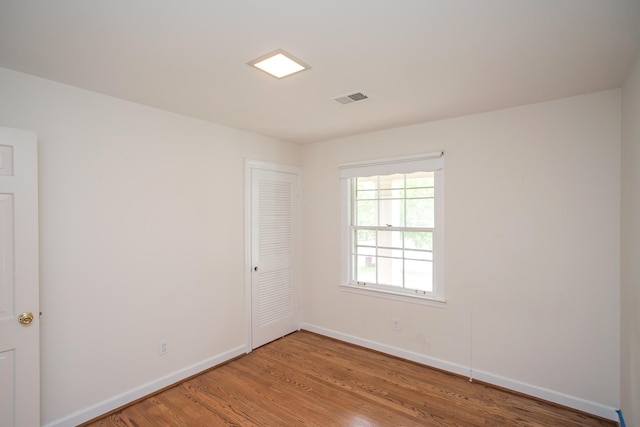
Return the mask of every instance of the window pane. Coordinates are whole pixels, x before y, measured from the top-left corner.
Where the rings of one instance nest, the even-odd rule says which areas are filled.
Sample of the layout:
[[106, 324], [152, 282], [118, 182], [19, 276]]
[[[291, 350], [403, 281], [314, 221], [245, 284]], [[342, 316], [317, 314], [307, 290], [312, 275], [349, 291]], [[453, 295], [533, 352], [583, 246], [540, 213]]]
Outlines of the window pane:
[[406, 193], [406, 197], [409, 198], [433, 198], [434, 196], [434, 189], [432, 188], [427, 188], [423, 187], [421, 188], [417, 188], [407, 189]]
[[382, 199], [389, 199], [391, 198], [400, 199], [405, 197], [405, 190], [401, 189], [383, 189], [379, 190], [379, 198]]
[[357, 255], [362, 255], [371, 256], [375, 257], [376, 253], [376, 232], [373, 230], [356, 230], [355, 234], [356, 236], [356, 251]]
[[377, 200], [373, 200], [371, 201], [367, 200], [365, 201], [356, 201], [356, 208], [355, 225], [364, 226], [378, 226]]
[[405, 226], [404, 217], [404, 200], [398, 200], [391, 199], [387, 200], [379, 200], [379, 212], [380, 222], [379, 226], [386, 226], [401, 227]]
[[374, 190], [378, 188], [378, 179], [377, 175], [372, 177], [368, 177], [356, 178], [356, 189], [359, 190]]
[[379, 189], [403, 189], [405, 181], [405, 174], [392, 174], [394, 175], [379, 176]]
[[378, 231], [377, 238], [378, 240], [377, 245], [380, 247], [392, 248], [396, 248], [401, 249], [403, 246], [402, 231]]
[[422, 291], [429, 292], [433, 292], [433, 286], [432, 263], [427, 261], [419, 261], [405, 260], [405, 287]]
[[369, 246], [375, 246], [376, 242], [376, 231], [372, 230], [356, 230], [356, 239], [357, 245], [362, 246], [362, 245]]
[[432, 260], [432, 252], [424, 251], [412, 251], [408, 250], [404, 252], [404, 257], [407, 259], [417, 260], [430, 261]]
[[403, 287], [403, 259], [382, 258], [378, 258], [378, 283], [381, 284]]
[[432, 242], [433, 234], [432, 232], [415, 232], [404, 232], [404, 245], [406, 249], [412, 249], [433, 250]]
[[356, 281], [363, 282], [372, 283], [376, 283], [376, 258], [372, 256], [357, 256], [357, 260]]
[[434, 187], [434, 172], [433, 171], [429, 172], [417, 172], [406, 175], [406, 188], [429, 187]]
[[401, 259], [403, 258], [403, 250], [401, 249], [381, 248], [378, 248], [377, 255], [380, 257], [389, 257]]
[[360, 246], [356, 246], [357, 255], [361, 255], [374, 256], [376, 255], [376, 248], [374, 247]]
[[434, 227], [434, 199], [406, 199], [406, 227]]
[[357, 199], [360, 200], [373, 199], [377, 199], [378, 197], [378, 190], [357, 190]]

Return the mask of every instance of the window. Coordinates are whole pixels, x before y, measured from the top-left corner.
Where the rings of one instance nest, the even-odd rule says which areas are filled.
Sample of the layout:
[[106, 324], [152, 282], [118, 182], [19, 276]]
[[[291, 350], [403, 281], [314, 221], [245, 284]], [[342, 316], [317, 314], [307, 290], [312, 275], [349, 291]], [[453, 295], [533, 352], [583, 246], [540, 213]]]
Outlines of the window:
[[432, 300], [444, 301], [443, 242], [444, 160], [441, 152], [418, 157], [384, 160], [373, 162], [341, 165], [341, 177], [343, 181], [343, 222], [344, 226], [343, 285], [353, 289], [370, 290], [390, 294], [403, 295]]

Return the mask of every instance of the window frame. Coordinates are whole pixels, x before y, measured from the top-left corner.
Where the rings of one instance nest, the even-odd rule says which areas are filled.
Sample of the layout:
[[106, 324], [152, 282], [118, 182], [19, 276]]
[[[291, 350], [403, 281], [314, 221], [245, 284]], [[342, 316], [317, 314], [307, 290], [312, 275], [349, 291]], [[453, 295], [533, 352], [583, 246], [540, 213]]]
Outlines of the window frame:
[[[445, 303], [444, 260], [444, 151], [421, 155], [342, 164], [340, 166], [342, 243], [341, 260], [341, 289], [345, 291], [432, 305], [441, 305]], [[433, 257], [433, 292], [417, 291], [405, 288], [367, 283], [359, 283], [351, 279], [354, 260], [352, 253], [354, 235], [352, 222], [354, 197], [352, 185], [352, 178], [401, 173], [411, 173], [421, 171], [434, 172], [434, 198]]]

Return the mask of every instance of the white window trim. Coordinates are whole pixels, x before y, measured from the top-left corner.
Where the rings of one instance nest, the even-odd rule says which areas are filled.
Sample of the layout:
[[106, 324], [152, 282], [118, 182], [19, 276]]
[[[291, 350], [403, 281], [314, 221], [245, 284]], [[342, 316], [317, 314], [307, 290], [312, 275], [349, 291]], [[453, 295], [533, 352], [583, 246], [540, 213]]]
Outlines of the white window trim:
[[[344, 291], [352, 292], [423, 304], [440, 306], [446, 303], [444, 284], [444, 184], [444, 151], [414, 156], [383, 159], [353, 163], [347, 163], [339, 165], [340, 173], [341, 199], [341, 279], [340, 288]], [[435, 201], [436, 205], [435, 218], [436, 229], [434, 235], [434, 293], [426, 295], [373, 287], [365, 287], [352, 282], [350, 278], [352, 233], [350, 232], [351, 204], [351, 189], [349, 184], [350, 178], [361, 176], [381, 175], [397, 173], [410, 173], [424, 170], [433, 170], [435, 183]]]

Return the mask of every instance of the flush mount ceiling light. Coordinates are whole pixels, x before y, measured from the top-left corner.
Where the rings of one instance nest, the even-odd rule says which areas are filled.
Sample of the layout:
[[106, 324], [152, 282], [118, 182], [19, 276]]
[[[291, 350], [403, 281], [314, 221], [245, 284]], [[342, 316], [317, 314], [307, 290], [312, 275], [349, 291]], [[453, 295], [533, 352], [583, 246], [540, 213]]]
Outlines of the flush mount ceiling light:
[[260, 57], [248, 63], [248, 65], [255, 67], [279, 79], [312, 68], [292, 55], [280, 49]]

